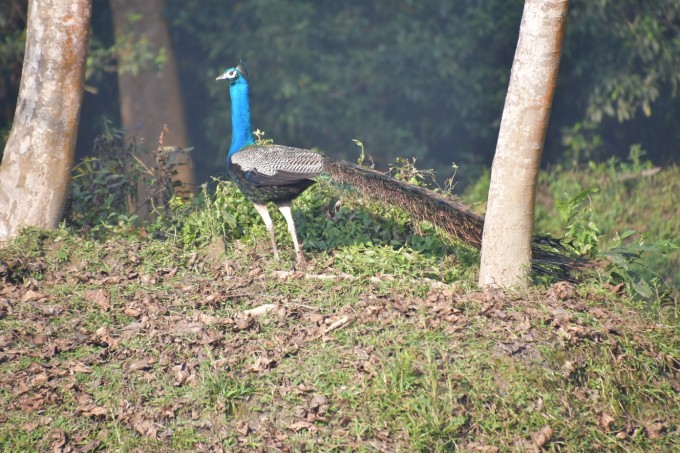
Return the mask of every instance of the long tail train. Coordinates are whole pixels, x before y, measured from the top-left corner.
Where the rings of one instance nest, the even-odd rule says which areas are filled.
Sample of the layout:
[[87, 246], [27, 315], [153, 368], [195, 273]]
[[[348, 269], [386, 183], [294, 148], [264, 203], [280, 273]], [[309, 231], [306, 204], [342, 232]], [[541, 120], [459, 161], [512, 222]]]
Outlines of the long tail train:
[[[327, 159], [323, 169], [339, 187], [348, 186], [358, 189], [364, 196], [404, 209], [419, 221], [429, 221], [446, 234], [480, 250], [484, 223], [484, 217], [473, 212], [465, 205], [430, 190], [397, 180], [385, 174], [349, 162]], [[560, 240], [544, 236], [535, 236], [532, 245], [532, 269], [536, 274], [547, 275], [565, 280], [574, 281], [578, 272], [585, 264], [568, 249]]]

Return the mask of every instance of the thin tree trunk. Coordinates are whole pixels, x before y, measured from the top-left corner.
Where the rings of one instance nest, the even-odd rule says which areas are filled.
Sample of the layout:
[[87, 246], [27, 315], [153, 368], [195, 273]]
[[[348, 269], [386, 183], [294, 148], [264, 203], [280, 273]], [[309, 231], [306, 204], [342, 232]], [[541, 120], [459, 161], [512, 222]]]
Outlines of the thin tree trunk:
[[16, 112], [0, 169], [0, 244], [14, 238], [24, 226], [33, 226], [44, 228], [55, 228], [61, 219], [68, 191], [74, 155], [83, 91], [92, 4], [92, 0], [31, 0], [28, 7], [27, 40]]
[[[164, 137], [164, 145], [185, 148], [188, 144], [186, 127], [177, 68], [166, 20], [163, 16], [165, 0], [110, 0], [113, 18], [119, 64], [118, 80], [122, 123], [127, 140], [135, 140], [142, 152], [139, 156], [148, 169], [156, 169], [157, 163], [154, 153], [158, 146], [158, 140], [165, 124], [169, 128]], [[188, 155], [180, 153], [169, 158], [173, 164], [174, 180], [179, 187], [177, 191], [181, 194], [193, 192], [195, 187], [193, 165]], [[149, 61], [143, 62], [136, 72], [126, 68], [126, 64], [139, 65], [135, 60], [135, 46], [147, 45], [150, 52], [157, 54], [163, 50], [166, 60], [159, 65]], [[137, 201], [133, 211], [143, 218], [147, 218], [150, 213], [150, 201], [153, 195], [149, 186], [140, 182], [137, 188]], [[136, 20], [129, 19], [134, 15]]]
[[486, 217], [483, 234], [479, 286], [491, 285], [505, 287], [528, 284], [530, 267], [536, 184], [557, 77], [568, 8], [568, 0], [526, 0], [521, 25], [520, 31], [493, 164]]

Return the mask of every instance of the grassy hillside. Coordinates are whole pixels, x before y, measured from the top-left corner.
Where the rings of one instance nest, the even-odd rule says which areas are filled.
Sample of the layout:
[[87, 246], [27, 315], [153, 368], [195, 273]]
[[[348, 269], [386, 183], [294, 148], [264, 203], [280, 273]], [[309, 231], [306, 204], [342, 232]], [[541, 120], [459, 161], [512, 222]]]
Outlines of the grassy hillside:
[[[631, 298], [625, 287], [613, 285], [598, 277], [576, 287], [563, 282], [540, 285], [529, 291], [506, 293], [475, 290], [477, 252], [439, 240], [427, 225], [412, 226], [401, 212], [356, 207], [351, 201], [338, 208], [334, 196], [320, 186], [300, 200], [297, 213], [309, 260], [304, 268], [292, 272], [292, 250], [283, 221], [276, 220], [285, 260], [272, 261], [268, 236], [252, 209], [229, 184], [223, 183], [193, 206], [177, 202], [155, 224], [136, 228], [126, 216], [110, 212], [80, 210], [73, 227], [50, 232], [26, 231], [15, 243], [0, 251], [0, 436], [2, 451], [178, 450], [183, 451], [471, 451], [673, 451], [680, 448], [680, 335], [676, 292], [670, 291], [645, 301]], [[678, 194], [661, 192], [677, 183], [675, 167], [648, 177], [623, 180], [622, 185], [634, 184], [628, 196], [616, 195], [601, 206], [594, 196], [592, 218], [604, 232], [624, 215], [605, 216], [605, 207], [619, 201], [651, 218], [638, 226], [658, 225], [663, 235], [678, 218], [658, 208]], [[115, 199], [101, 198], [95, 208], [115, 204]], [[543, 229], [558, 228], [543, 215]], [[81, 194], [109, 195], [95, 188]]]

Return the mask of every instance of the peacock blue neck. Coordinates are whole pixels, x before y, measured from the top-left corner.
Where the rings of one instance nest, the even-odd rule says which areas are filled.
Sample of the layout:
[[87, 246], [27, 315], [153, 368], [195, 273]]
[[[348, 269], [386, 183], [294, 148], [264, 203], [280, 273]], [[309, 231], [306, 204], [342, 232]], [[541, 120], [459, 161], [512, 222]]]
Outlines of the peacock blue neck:
[[230, 149], [228, 153], [228, 162], [231, 156], [243, 148], [255, 143], [252, 131], [250, 115], [249, 96], [249, 90], [248, 85], [244, 77], [239, 77], [237, 81], [230, 87], [232, 127], [232, 140]]

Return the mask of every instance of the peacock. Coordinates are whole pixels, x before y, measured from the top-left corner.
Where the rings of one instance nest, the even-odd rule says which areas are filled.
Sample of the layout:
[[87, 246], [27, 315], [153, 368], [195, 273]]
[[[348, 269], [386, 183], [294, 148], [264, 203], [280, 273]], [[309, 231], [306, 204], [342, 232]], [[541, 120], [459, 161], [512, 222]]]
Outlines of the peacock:
[[[291, 202], [320, 178], [332, 181], [336, 187], [348, 187], [373, 200], [397, 206], [409, 212], [415, 220], [430, 222], [446, 234], [479, 249], [481, 245], [484, 218], [457, 201], [422, 187], [397, 180], [383, 173], [352, 163], [334, 159], [309, 150], [272, 144], [260, 145], [255, 143], [251, 123], [249, 98], [248, 71], [242, 60], [237, 66], [226, 69], [216, 80], [228, 80], [231, 100], [232, 138], [227, 158], [228, 173], [247, 199], [251, 201], [264, 222], [271, 239], [274, 257], [280, 258], [273, 223], [266, 205], [271, 202], [277, 207], [285, 219], [294, 245], [297, 265], [302, 262], [303, 257], [291, 211]], [[551, 238], [540, 237], [533, 241], [533, 271], [568, 279], [574, 262], [560, 242]]]

